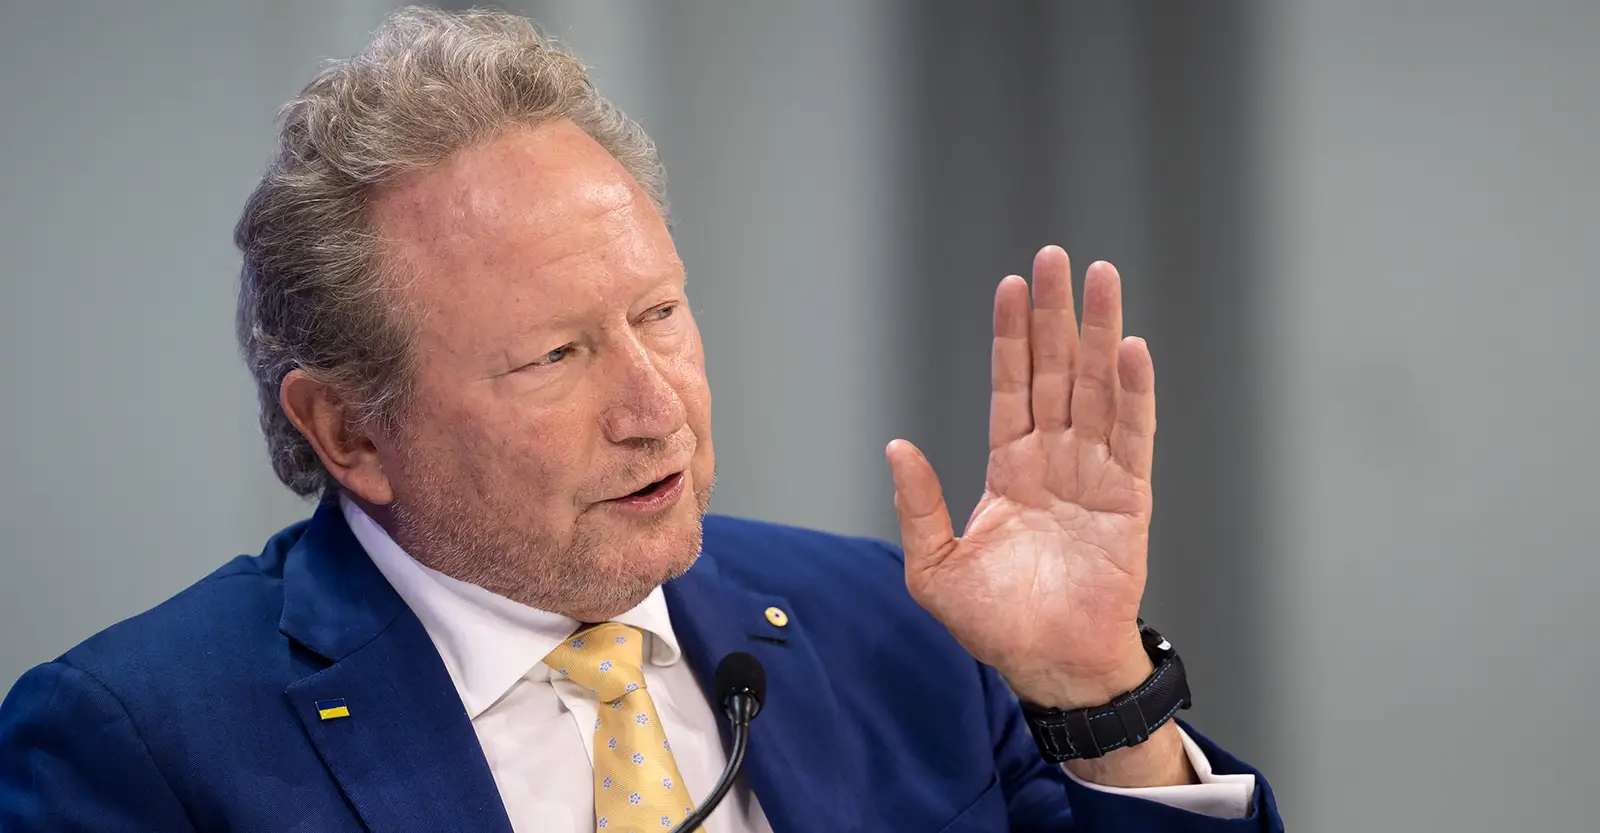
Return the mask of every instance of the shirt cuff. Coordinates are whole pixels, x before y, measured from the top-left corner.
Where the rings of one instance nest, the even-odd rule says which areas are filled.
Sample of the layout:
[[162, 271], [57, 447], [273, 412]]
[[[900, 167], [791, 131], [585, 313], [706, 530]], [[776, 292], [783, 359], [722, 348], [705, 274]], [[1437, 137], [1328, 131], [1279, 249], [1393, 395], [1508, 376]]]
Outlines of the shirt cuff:
[[1254, 774], [1214, 774], [1210, 763], [1203, 752], [1179, 725], [1177, 729], [1190, 764], [1199, 779], [1199, 784], [1130, 788], [1103, 786], [1088, 782], [1067, 771], [1068, 777], [1081, 786], [1098, 791], [1117, 795], [1140, 798], [1184, 810], [1216, 818], [1235, 819], [1247, 817], [1253, 801], [1255, 778]]

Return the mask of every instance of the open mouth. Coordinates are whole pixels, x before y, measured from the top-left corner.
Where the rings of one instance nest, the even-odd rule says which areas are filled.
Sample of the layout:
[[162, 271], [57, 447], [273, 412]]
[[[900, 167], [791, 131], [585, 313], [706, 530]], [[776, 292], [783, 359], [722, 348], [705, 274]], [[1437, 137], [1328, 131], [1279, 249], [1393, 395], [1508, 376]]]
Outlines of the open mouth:
[[670, 488], [681, 475], [681, 473], [674, 473], [650, 484], [626, 496], [624, 499], [635, 498], [647, 498], [665, 489]]

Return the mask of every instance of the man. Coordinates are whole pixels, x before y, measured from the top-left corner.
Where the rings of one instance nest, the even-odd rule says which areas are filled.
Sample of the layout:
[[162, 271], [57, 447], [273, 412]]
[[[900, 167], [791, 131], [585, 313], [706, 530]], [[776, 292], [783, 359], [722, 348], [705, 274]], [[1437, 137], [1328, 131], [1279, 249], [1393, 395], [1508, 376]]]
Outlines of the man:
[[702, 348], [665, 218], [659, 159], [640, 129], [594, 93], [580, 65], [514, 16], [409, 9], [392, 16], [362, 55], [327, 67], [285, 111], [279, 154], [246, 206], [236, 237], [244, 255], [238, 324], [275, 470], [292, 490], [322, 499], [316, 514], [153, 610], [111, 628], [21, 678], [0, 710], [0, 829], [30, 830], [569, 831], [672, 829], [711, 787], [726, 761], [728, 723], [707, 693], [718, 660], [740, 650], [760, 658], [770, 682], [739, 786], [706, 831], [971, 830], [1281, 830], [1260, 775], [1169, 718], [1187, 699], [1170, 646], [1141, 628], [1155, 415], [1152, 360], [1142, 340], [1121, 338], [1119, 277], [1108, 263], [1089, 267], [1080, 329], [1064, 251], [1048, 246], [1035, 257], [1032, 285], [1010, 276], [996, 290], [989, 470], [984, 498], [958, 539], [927, 460], [901, 439], [888, 445], [904, 547], [706, 515], [715, 465]]

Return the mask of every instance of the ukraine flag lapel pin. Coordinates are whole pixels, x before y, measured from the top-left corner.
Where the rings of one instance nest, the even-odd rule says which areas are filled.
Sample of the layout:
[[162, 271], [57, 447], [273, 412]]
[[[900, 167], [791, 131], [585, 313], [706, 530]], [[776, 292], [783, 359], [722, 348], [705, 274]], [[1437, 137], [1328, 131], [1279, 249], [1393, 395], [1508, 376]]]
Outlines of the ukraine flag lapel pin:
[[336, 699], [316, 701], [315, 706], [321, 720], [328, 720], [349, 717], [350, 712], [344, 699]]

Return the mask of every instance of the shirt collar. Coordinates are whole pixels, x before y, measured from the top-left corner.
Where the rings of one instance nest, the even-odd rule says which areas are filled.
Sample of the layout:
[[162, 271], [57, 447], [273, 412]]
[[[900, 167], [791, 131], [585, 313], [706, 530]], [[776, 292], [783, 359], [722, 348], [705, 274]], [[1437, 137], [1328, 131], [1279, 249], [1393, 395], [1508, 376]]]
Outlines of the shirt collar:
[[[541, 660], [578, 628], [578, 621], [555, 613], [539, 610], [435, 571], [411, 558], [385, 531], [348, 497], [340, 496], [341, 508], [350, 529], [381, 573], [420, 620], [437, 649], [471, 720], [498, 701], [521, 679], [548, 680], [550, 671]], [[682, 658], [662, 589], [658, 586], [637, 606], [612, 620], [645, 631], [650, 664], [661, 666], [670, 665]]]

